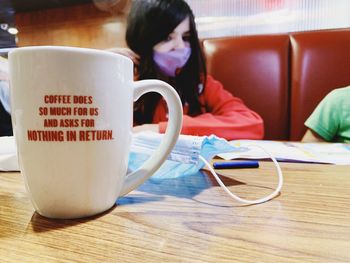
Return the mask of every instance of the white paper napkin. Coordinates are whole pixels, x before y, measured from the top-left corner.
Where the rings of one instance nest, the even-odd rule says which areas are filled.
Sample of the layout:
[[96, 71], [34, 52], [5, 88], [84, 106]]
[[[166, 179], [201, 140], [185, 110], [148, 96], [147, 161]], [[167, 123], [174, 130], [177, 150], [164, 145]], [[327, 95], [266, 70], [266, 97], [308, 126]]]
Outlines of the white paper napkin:
[[5, 137], [0, 137], [0, 171], [19, 171], [19, 168], [17, 154], [17, 149], [15, 141], [15, 138], [12, 136], [3, 136]]

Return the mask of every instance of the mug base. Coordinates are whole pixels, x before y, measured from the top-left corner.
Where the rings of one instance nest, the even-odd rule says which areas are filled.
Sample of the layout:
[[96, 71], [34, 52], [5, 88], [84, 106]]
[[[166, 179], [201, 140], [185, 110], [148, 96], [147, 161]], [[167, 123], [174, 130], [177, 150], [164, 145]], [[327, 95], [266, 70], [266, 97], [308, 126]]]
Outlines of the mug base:
[[82, 219], [80, 218], [89, 219], [93, 219], [104, 215], [108, 213], [116, 207], [116, 206], [115, 202], [114, 204], [106, 209], [96, 211], [92, 212], [93, 211], [88, 212], [74, 213], [66, 213], [48, 212], [36, 210], [35, 212], [39, 215], [46, 218], [51, 219], [63, 219], [61, 220], [70, 219]]

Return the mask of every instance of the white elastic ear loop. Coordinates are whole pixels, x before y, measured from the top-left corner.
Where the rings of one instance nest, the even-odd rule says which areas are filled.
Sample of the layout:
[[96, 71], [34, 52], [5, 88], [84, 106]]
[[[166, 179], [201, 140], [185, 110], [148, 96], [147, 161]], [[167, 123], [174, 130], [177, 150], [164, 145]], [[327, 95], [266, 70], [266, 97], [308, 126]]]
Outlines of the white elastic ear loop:
[[276, 188], [272, 193], [267, 196], [266, 197], [254, 200], [249, 200], [243, 199], [236, 195], [231, 192], [225, 185], [219, 177], [215, 171], [205, 158], [200, 155], [199, 156], [199, 157], [206, 165], [217, 181], [220, 186], [224, 189], [226, 193], [234, 199], [240, 202], [247, 204], [257, 204], [265, 202], [273, 198], [279, 193], [281, 189], [283, 184], [283, 180], [282, 171], [276, 159], [264, 148], [260, 146], [256, 145], [251, 145], [251, 146], [247, 146], [248, 148], [252, 146], [260, 148], [269, 155], [269, 156], [274, 163], [275, 165], [278, 177], [278, 184]]

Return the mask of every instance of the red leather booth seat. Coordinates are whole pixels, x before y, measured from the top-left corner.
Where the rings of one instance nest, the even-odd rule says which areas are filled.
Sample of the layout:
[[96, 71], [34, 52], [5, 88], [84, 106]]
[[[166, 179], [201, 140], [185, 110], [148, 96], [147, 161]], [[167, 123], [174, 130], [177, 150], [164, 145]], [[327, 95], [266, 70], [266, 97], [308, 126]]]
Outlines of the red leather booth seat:
[[259, 35], [257, 36], [231, 37], [216, 39], [207, 39], [203, 41], [203, 48], [207, 61], [208, 73], [223, 83], [224, 87], [233, 94], [243, 100], [247, 106], [260, 114], [264, 120], [265, 128], [265, 139], [285, 140], [289, 139], [289, 35]]
[[336, 88], [343, 87], [350, 85], [350, 29], [345, 29], [341, 30], [332, 30], [297, 33], [291, 35], [291, 46], [292, 50], [291, 63], [291, 119], [290, 127], [291, 131], [290, 140], [300, 140], [307, 129], [304, 125], [305, 121], [317, 105], [328, 92]]

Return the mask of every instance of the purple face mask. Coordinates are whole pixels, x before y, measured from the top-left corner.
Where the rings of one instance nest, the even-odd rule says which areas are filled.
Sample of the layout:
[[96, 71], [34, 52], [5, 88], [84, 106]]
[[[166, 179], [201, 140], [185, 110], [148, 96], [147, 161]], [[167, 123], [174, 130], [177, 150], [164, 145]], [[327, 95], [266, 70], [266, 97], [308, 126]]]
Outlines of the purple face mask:
[[177, 70], [182, 68], [187, 62], [191, 54], [191, 48], [189, 47], [185, 47], [182, 49], [177, 49], [167, 52], [160, 52], [154, 51], [153, 58], [156, 64], [160, 70], [161, 72], [170, 77], [175, 77], [176, 75]]

